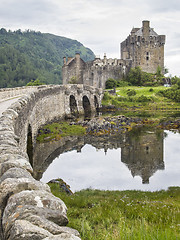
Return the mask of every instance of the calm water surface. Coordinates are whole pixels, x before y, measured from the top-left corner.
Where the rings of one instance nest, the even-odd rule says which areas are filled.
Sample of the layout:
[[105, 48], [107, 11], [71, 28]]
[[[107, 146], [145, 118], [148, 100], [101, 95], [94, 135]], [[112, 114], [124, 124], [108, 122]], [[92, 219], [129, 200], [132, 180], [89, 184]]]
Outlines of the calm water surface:
[[53, 160], [42, 175], [41, 181], [46, 182], [58, 178], [62, 178], [66, 183], [70, 185], [72, 191], [76, 191], [88, 188], [106, 190], [147, 190], [152, 191], [166, 189], [170, 186], [180, 186], [180, 134], [169, 131], [154, 132], [152, 131], [146, 131], [138, 134], [139, 136], [125, 135], [115, 139], [110, 139], [104, 142], [100, 138], [95, 145], [93, 138], [86, 143], [82, 144], [80, 148], [74, 147], [73, 142], [71, 147], [77, 150], [68, 150], [64, 153], [62, 153]]

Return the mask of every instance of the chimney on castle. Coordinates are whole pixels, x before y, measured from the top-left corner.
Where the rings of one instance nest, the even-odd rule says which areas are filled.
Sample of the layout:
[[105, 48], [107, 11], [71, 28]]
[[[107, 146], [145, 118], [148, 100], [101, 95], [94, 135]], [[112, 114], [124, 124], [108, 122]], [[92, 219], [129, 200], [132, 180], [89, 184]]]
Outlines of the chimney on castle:
[[143, 36], [144, 38], [149, 37], [150, 27], [150, 22], [146, 20], [145, 20], [141, 23], [143, 23]]
[[63, 60], [65, 66], [66, 64], [66, 57], [63, 57]]
[[76, 53], [75, 56], [76, 59], [80, 60], [80, 53]]

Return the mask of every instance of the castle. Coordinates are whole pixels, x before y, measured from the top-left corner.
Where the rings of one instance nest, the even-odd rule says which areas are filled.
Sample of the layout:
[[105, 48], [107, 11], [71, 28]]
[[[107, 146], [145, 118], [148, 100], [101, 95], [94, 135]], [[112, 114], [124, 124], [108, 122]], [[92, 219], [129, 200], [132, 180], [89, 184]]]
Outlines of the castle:
[[93, 61], [85, 62], [80, 58], [80, 54], [78, 53], [72, 58], [68, 57], [68, 59], [64, 58], [64, 63], [62, 73], [63, 80], [63, 84], [73, 83], [84, 84], [100, 88], [105, 88], [105, 83], [109, 78], [118, 79], [122, 79], [128, 73], [130, 69], [135, 67], [140, 66], [143, 71], [150, 73], [156, 73], [158, 65], [162, 70], [162, 74], [164, 71], [164, 53], [165, 35], [159, 35], [155, 32], [153, 28], [150, 28], [150, 21], [142, 21], [142, 28], [133, 28], [130, 34], [121, 44], [121, 59], [113, 58], [108, 59], [104, 53], [104, 59], [100, 59], [100, 57], [96, 57]]

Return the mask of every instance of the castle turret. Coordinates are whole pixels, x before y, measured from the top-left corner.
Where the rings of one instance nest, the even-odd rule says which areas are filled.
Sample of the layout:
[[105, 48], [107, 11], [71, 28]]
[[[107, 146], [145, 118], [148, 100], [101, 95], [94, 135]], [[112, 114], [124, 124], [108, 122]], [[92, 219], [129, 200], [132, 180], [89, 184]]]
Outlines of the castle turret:
[[132, 63], [132, 67], [140, 66], [143, 71], [150, 73], [156, 73], [158, 66], [161, 68], [163, 74], [164, 72], [164, 52], [165, 36], [163, 35], [159, 35], [155, 32], [153, 28], [150, 28], [150, 22], [146, 20], [145, 19], [142, 23], [142, 27], [140, 28], [133, 28], [130, 35], [128, 36], [126, 40], [121, 43], [121, 56], [123, 60], [130, 60]]
[[143, 34], [144, 39], [145, 38], [148, 38], [150, 34], [150, 22], [146, 20], [142, 22], [143, 24], [142, 30]]

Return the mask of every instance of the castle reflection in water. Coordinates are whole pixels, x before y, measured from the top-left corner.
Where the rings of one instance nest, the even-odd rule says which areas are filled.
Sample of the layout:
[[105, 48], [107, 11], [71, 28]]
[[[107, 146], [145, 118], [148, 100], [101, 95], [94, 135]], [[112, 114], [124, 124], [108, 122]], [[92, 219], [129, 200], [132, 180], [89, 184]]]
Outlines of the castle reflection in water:
[[161, 130], [156, 130], [138, 129], [135, 131], [121, 134], [113, 136], [99, 136], [67, 137], [55, 142], [37, 144], [33, 156], [33, 160], [34, 176], [37, 180], [41, 179], [43, 174], [56, 157], [65, 152], [67, 152], [76, 149], [79, 153], [84, 145], [89, 144], [93, 146], [97, 149], [104, 149], [105, 154], [108, 149], [117, 149], [121, 148], [121, 160], [128, 168], [133, 176], [141, 176], [143, 184], [149, 184], [149, 178], [158, 170], [164, 169], [163, 152], [163, 144], [164, 132]]

